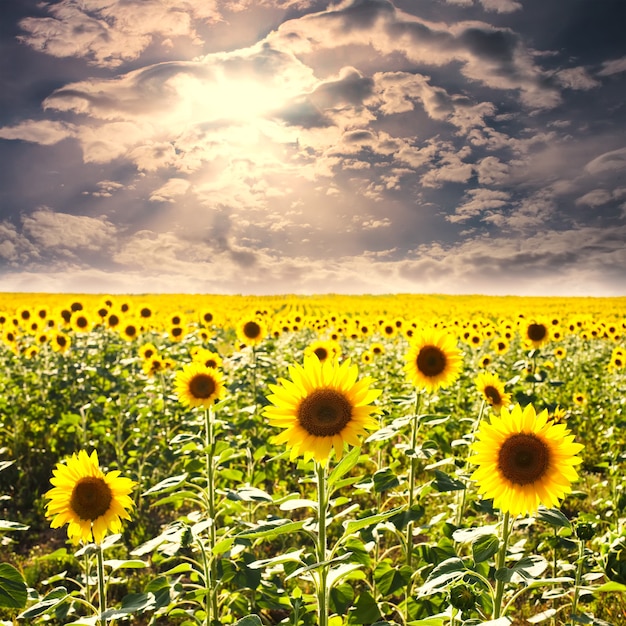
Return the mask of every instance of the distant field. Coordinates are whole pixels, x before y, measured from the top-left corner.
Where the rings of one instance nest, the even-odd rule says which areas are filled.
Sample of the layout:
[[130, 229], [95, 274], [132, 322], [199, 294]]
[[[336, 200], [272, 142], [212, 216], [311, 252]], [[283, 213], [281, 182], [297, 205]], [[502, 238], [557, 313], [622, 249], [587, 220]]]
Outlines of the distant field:
[[[475, 626], [499, 617], [497, 624], [626, 624], [626, 503], [624, 463], [626, 459], [626, 298], [544, 298], [430, 295], [294, 296], [15, 294], [0, 294], [0, 495], [4, 495], [0, 579], [0, 626], [20, 615], [25, 623], [102, 624], [97, 552], [103, 548], [107, 624], [233, 624]], [[513, 412], [518, 404], [549, 416], [556, 436], [582, 443], [578, 478], [560, 504], [526, 515], [507, 516], [479, 493], [470, 460], [477, 430], [503, 410]], [[132, 507], [119, 532], [110, 526], [102, 546], [69, 544], [66, 525], [52, 530], [45, 514], [53, 469], [79, 451], [97, 451], [101, 469], [133, 479]], [[281, 427], [270, 425], [268, 409], [279, 386], [287, 388], [276, 414], [308, 428], [297, 393], [340, 386], [343, 427], [354, 419], [355, 406], [368, 395], [345, 372], [330, 379], [330, 363], [344, 364], [349, 360], [367, 386], [381, 391], [366, 401], [375, 407], [375, 429], [339, 440], [342, 461], [332, 451], [325, 465], [300, 454], [290, 456], [291, 447], [324, 452], [322, 437], [276, 444]], [[316, 359], [327, 364], [307, 382], [300, 382], [293, 367]], [[193, 403], [214, 393], [219, 401], [208, 408]], [[321, 424], [337, 407], [331, 403], [320, 415]], [[555, 455], [544, 460], [545, 467], [563, 461]], [[428, 386], [429, 377], [441, 373], [440, 384]]]

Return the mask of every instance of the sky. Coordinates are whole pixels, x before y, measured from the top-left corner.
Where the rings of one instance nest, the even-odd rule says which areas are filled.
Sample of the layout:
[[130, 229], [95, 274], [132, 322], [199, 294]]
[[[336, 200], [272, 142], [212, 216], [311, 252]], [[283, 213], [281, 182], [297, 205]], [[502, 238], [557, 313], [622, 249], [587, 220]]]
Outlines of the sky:
[[0, 7], [0, 292], [295, 294], [344, 293], [419, 293], [608, 296], [626, 295], [626, 2], [619, 0], [2, 0]]

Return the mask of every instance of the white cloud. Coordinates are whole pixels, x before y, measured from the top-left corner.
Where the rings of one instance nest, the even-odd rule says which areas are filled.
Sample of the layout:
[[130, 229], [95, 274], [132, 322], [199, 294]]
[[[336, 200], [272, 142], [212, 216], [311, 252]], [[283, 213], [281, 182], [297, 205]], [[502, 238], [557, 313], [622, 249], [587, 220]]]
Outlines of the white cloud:
[[86, 216], [78, 216], [54, 211], [43, 208], [36, 211], [22, 218], [22, 232], [38, 246], [45, 249], [54, 249], [73, 253], [80, 251], [100, 250], [115, 243], [116, 227], [105, 218], [94, 218]]
[[12, 140], [19, 140], [26, 141], [43, 145], [52, 145], [67, 138], [73, 137], [76, 133], [75, 126], [71, 124], [49, 120], [27, 120], [19, 123], [13, 126], [4, 127], [0, 128], [0, 138]]
[[626, 169], [626, 148], [622, 148], [617, 150], [607, 152], [595, 158], [587, 163], [584, 169], [591, 174], [600, 174], [608, 172], [614, 172]]
[[575, 67], [561, 70], [556, 73], [556, 77], [561, 85], [567, 88], [577, 90], [589, 90], [600, 86], [602, 84], [591, 77], [590, 77], [585, 68], [581, 67]]
[[25, 33], [18, 38], [35, 49], [57, 57], [75, 56], [85, 58], [92, 64], [107, 67], [115, 67], [135, 59], [156, 39], [168, 44], [172, 38], [184, 36], [198, 45], [203, 43], [193, 25], [194, 20], [205, 22], [221, 20], [214, 0], [185, 0], [181, 3], [170, 0], [82, 0], [79, 4], [69, 0], [60, 0], [60, 2], [45, 6], [52, 17], [26, 17], [19, 23]]
[[599, 76], [608, 76], [626, 71], [626, 56], [611, 60], [605, 61], [602, 65], [602, 69], [598, 73]]
[[175, 203], [177, 197], [185, 194], [192, 184], [188, 180], [180, 178], [171, 178], [163, 185], [150, 194], [150, 201], [157, 202], [162, 202]]
[[510, 198], [510, 194], [506, 192], [480, 188], [470, 190], [466, 193], [467, 201], [463, 204], [456, 208], [454, 215], [449, 215], [446, 219], [451, 222], [458, 222], [465, 221], [473, 217], [475, 217], [488, 210], [501, 208], [509, 204]]

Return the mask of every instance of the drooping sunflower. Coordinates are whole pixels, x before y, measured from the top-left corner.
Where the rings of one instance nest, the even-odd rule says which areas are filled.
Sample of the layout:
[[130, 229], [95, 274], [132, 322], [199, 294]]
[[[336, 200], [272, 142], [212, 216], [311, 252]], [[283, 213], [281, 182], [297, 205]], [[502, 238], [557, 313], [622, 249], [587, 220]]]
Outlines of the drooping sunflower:
[[252, 317], [244, 317], [238, 322], [236, 329], [237, 336], [244, 345], [249, 346], [255, 346], [262, 342], [268, 332], [265, 323], [260, 318]]
[[453, 336], [441, 330], [433, 329], [420, 332], [416, 335], [406, 356], [406, 363], [404, 369], [410, 381], [418, 387], [429, 391], [433, 391], [440, 387], [445, 387], [452, 383], [460, 373], [462, 360], [461, 353]]
[[305, 357], [303, 365], [292, 366], [289, 370], [291, 380], [279, 379], [279, 384], [268, 386], [272, 392], [267, 398], [273, 405], [265, 408], [264, 413], [271, 425], [284, 428], [283, 432], [274, 437], [273, 443], [289, 445], [291, 461], [301, 455], [307, 460], [313, 459], [325, 465], [334, 450], [336, 460], [341, 460], [345, 444], [360, 446], [359, 437], [378, 426], [375, 416], [381, 410], [370, 404], [380, 395], [381, 390], [369, 388], [372, 381], [368, 376], [357, 381], [359, 368], [347, 359], [341, 363], [331, 358], [321, 362], [316, 356]]
[[507, 406], [511, 403], [511, 398], [510, 394], [506, 393], [504, 384], [497, 375], [489, 372], [482, 372], [476, 377], [475, 382], [477, 388], [484, 398], [486, 402], [490, 404], [494, 411], [498, 413], [503, 406]]
[[541, 504], [549, 508], [556, 506], [571, 489], [571, 483], [579, 478], [574, 466], [583, 460], [576, 455], [584, 446], [574, 442], [574, 438], [564, 424], [556, 424], [549, 419], [547, 409], [537, 414], [532, 404], [522, 409], [518, 403], [511, 411], [503, 407], [499, 416], [492, 416], [490, 422], [482, 421], [472, 448], [475, 454], [469, 460], [478, 466], [471, 478], [478, 483], [478, 490], [483, 496], [494, 499], [494, 506], [513, 515], [526, 514], [533, 515]]
[[78, 454], [73, 454], [66, 463], [60, 462], [53, 471], [53, 477], [50, 482], [54, 486], [44, 495], [49, 501], [46, 506], [46, 517], [51, 519], [51, 528], [58, 528], [67, 523], [69, 539], [76, 543], [82, 541], [101, 543], [108, 530], [115, 533], [121, 531], [122, 519], [130, 519], [129, 510], [134, 506], [130, 494], [136, 484], [130, 479], [121, 477], [118, 470], [105, 473], [100, 469], [96, 450], [89, 455], [82, 449]]
[[208, 408], [222, 397], [224, 391], [224, 387], [221, 373], [217, 370], [209, 367], [199, 362], [191, 362], [183, 367], [176, 375], [175, 384], [175, 390], [181, 403], [186, 406], [191, 407], [201, 407]]

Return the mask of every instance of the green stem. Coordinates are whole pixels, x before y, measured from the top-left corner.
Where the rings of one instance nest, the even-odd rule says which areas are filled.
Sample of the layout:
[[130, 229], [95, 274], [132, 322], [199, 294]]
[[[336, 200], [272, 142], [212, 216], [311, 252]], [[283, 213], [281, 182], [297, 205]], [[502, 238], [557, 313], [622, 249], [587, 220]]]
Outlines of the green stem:
[[[501, 532], [502, 532], [500, 545], [496, 560], [496, 574], [505, 567], [506, 557], [509, 539], [512, 525], [510, 522], [510, 515], [508, 511], [503, 516]], [[493, 605], [493, 619], [497, 619], [501, 616], [502, 608], [502, 602], [504, 591], [505, 582], [501, 576], [496, 580], [495, 595]]]
[[418, 460], [416, 455], [417, 439], [420, 423], [418, 418], [421, 398], [421, 393], [417, 392], [415, 403], [415, 413], [412, 420], [410, 449], [412, 455], [410, 459], [409, 488], [409, 494], [408, 511], [409, 519], [407, 523], [406, 534], [406, 564], [412, 568], [413, 544], [413, 522], [411, 518], [412, 513], [412, 509], [415, 503], [415, 486], [417, 471], [417, 462]]
[[[207, 484], [206, 489], [206, 496], [210, 525], [209, 529], [210, 567], [207, 571], [207, 593], [206, 622], [207, 626], [211, 625], [211, 620], [218, 621], [217, 574], [217, 565], [214, 555], [214, 548], [217, 542], [216, 525], [215, 487], [214, 430], [213, 407], [205, 410], [205, 459]], [[203, 554], [206, 566], [206, 554]]]
[[328, 626], [329, 615], [327, 578], [329, 565], [325, 563], [327, 558], [327, 545], [326, 524], [328, 504], [327, 483], [327, 478], [326, 467], [321, 464], [316, 462], [318, 509], [317, 558], [319, 563], [324, 563], [319, 569], [319, 581], [317, 590], [318, 608], [318, 626]]
[[[460, 491], [460, 495], [461, 501], [457, 509], [456, 522], [456, 526], [460, 528], [463, 518], [467, 495], [467, 483], [464, 489]], [[485, 401], [483, 398], [478, 415], [478, 416], [473, 425], [469, 440], [470, 444], [474, 441], [475, 434], [482, 420], [485, 405]], [[467, 468], [469, 461], [469, 452], [465, 459], [463, 471], [463, 476], [467, 475]], [[468, 450], [472, 449], [468, 445]]]
[[101, 545], [97, 544], [97, 564], [98, 584], [99, 606], [99, 619], [101, 626], [106, 626], [106, 619], [104, 615], [106, 608], [106, 597], [104, 573], [103, 554]]
[[584, 559], [585, 543], [583, 540], [579, 540], [579, 549], [576, 573], [574, 593], [572, 604], [571, 617], [571, 625], [575, 626], [576, 622], [575, 616], [577, 611], [580, 592], [580, 588], [582, 577]]

